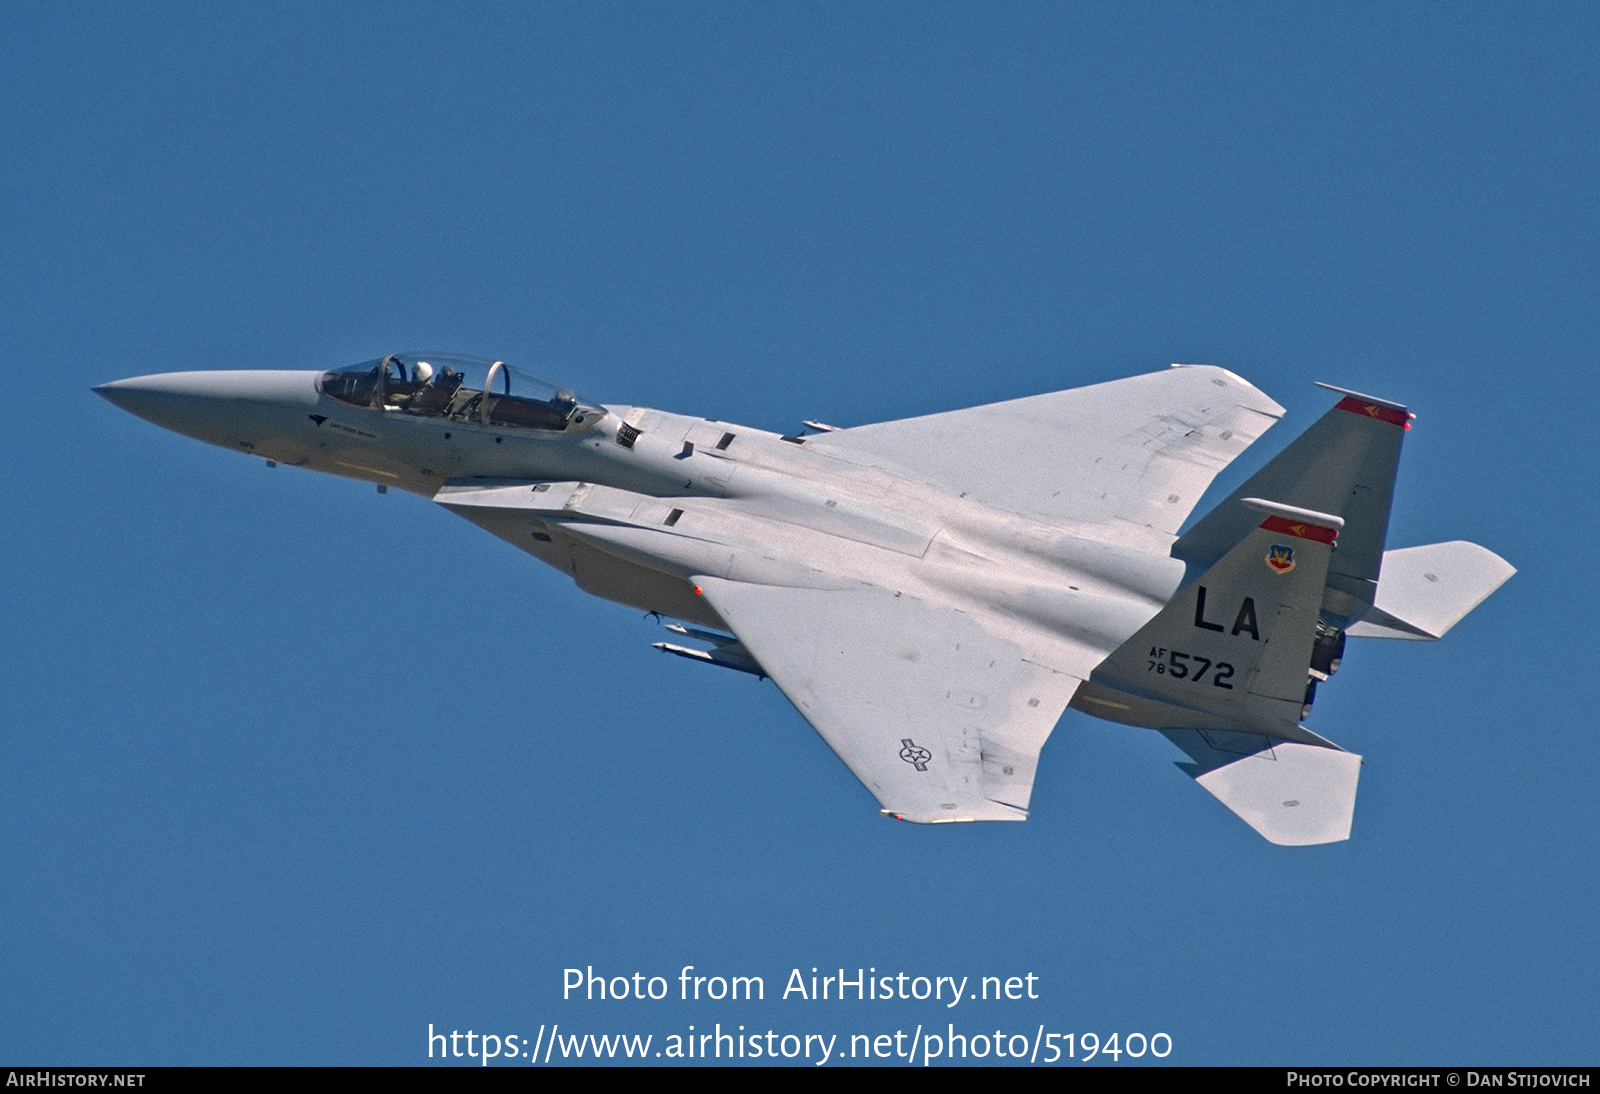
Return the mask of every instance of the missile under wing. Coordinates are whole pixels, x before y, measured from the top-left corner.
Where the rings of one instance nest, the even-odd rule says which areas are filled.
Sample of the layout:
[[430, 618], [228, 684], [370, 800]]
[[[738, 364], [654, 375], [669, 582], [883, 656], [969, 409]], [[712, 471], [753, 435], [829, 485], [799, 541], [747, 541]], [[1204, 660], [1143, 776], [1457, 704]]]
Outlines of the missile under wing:
[[637, 407], [598, 405], [493, 361], [406, 353], [331, 373], [183, 373], [116, 381], [96, 391], [156, 424], [265, 458], [421, 493], [569, 575], [587, 592], [683, 621], [663, 651], [772, 679], [893, 817], [924, 822], [1026, 818], [1039, 752], [1065, 707], [1164, 733], [1191, 758], [1181, 767], [1271, 841], [1309, 844], [1348, 837], [1360, 760], [1304, 726], [1317, 686], [1340, 667], [1347, 635], [1436, 639], [1513, 572], [1488, 550], [1460, 542], [1386, 551], [1390, 499], [1408, 412], [1396, 404], [1351, 393], [1232, 496], [1179, 535], [1211, 479], [1283, 413], [1276, 402], [1223, 368], [1193, 366], [922, 418], [791, 436]]

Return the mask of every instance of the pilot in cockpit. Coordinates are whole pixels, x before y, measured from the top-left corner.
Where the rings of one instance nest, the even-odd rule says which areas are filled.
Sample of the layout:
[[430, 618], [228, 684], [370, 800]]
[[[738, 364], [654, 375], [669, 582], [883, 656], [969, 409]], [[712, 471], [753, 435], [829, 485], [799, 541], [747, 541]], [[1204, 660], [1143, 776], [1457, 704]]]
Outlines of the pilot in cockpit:
[[419, 386], [409, 406], [414, 412], [429, 413], [447, 413], [453, 397], [462, 385], [464, 378], [462, 373], [446, 364], [436, 374], [432, 365], [425, 361], [417, 361], [412, 370], [414, 380]]

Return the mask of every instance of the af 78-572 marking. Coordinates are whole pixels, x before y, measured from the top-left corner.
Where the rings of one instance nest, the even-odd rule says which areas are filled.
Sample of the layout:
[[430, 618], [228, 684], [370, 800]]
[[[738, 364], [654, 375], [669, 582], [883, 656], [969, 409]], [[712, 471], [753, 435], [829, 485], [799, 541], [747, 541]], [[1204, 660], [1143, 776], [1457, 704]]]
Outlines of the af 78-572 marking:
[[1292, 845], [1348, 838], [1360, 760], [1304, 726], [1317, 686], [1340, 667], [1346, 636], [1437, 639], [1515, 571], [1489, 550], [1461, 541], [1387, 551], [1389, 508], [1408, 412], [1397, 403], [1349, 393], [1230, 497], [1178, 534], [1212, 478], [1283, 414], [1280, 406], [1241, 378], [1216, 366], [1192, 366], [926, 417], [792, 436], [632, 406], [602, 406], [495, 362], [446, 355], [402, 354], [327, 372], [253, 371], [172, 373], [111, 382], [95, 390], [125, 410], [186, 435], [267, 459], [417, 492], [570, 575], [586, 592], [683, 621], [662, 651], [772, 679], [893, 817], [920, 822], [1026, 819], [1040, 749], [1066, 707], [1163, 733], [1191, 757], [1181, 768], [1270, 841]]

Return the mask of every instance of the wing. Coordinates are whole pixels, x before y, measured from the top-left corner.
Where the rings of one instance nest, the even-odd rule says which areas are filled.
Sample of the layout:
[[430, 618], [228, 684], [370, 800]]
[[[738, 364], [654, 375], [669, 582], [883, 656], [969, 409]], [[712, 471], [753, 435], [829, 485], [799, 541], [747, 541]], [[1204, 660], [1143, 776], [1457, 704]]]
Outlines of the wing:
[[1175, 366], [1169, 370], [1086, 387], [928, 416], [835, 431], [807, 439], [807, 445], [868, 458], [1008, 511], [1034, 516], [1097, 523], [1119, 520], [1174, 535], [1214, 477], [1283, 414], [1283, 408], [1242, 378], [1214, 366]]
[[801, 713], [892, 816], [918, 822], [1026, 819], [1038, 754], [1081, 679], [1029, 661], [1020, 647], [989, 632], [964, 612], [873, 587], [847, 591], [773, 587], [697, 577], [703, 596]]

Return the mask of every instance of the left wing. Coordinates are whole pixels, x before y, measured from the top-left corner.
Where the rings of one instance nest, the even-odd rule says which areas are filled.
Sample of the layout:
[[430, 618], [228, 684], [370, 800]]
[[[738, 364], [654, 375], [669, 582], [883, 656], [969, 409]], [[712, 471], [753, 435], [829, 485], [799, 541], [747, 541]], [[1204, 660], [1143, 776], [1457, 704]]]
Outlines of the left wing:
[[1026, 819], [1038, 755], [1081, 679], [1028, 660], [1020, 647], [988, 632], [964, 612], [872, 586], [849, 591], [778, 587], [696, 577], [703, 596], [786, 695], [892, 817], [923, 823]]

